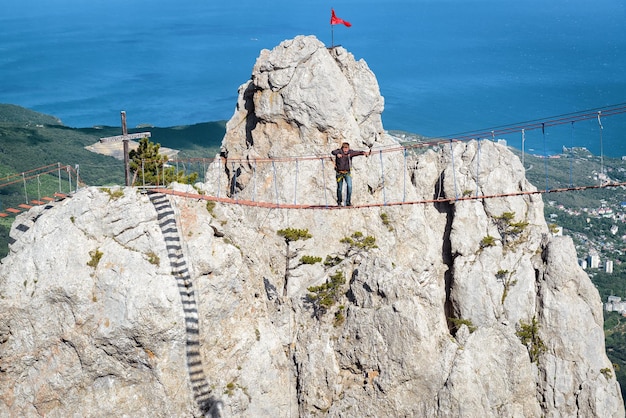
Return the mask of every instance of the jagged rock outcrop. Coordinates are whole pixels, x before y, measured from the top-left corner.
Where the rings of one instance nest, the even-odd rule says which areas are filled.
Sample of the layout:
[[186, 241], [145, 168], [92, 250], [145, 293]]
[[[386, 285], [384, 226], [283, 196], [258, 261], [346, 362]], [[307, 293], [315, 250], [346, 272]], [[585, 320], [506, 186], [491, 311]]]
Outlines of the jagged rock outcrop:
[[[291, 202], [302, 204], [328, 204], [334, 193], [334, 179], [324, 181], [333, 171], [332, 163], [328, 158], [332, 150], [340, 147], [342, 142], [348, 141], [353, 149], [382, 151], [399, 146], [397, 142], [384, 132], [381, 119], [384, 103], [374, 75], [363, 60], [358, 61], [342, 47], [328, 48], [313, 36], [300, 36], [284, 42], [272, 50], [263, 50], [253, 68], [251, 79], [240, 87], [236, 110], [227, 124], [227, 131], [222, 144], [223, 154], [228, 158], [214, 164], [208, 171], [214, 173], [226, 169], [228, 176], [204, 185], [205, 189], [216, 195], [229, 195], [240, 199]], [[363, 198], [362, 203], [375, 201], [366, 191], [375, 190], [377, 199], [382, 192], [379, 161], [383, 162], [387, 191], [401, 193], [405, 170], [387, 153], [380, 153], [367, 160], [357, 158], [353, 159], [354, 169], [366, 180], [354, 184], [355, 193]], [[293, 158], [274, 165], [268, 158], [276, 159], [305, 156], [297, 161]], [[416, 196], [410, 194], [409, 201]]]
[[[406, 157], [403, 152], [386, 152], [379, 158], [362, 159], [355, 171], [355, 199], [367, 203], [409, 196], [411, 201], [441, 199], [430, 203], [350, 209], [281, 209], [207, 202], [200, 197], [149, 196], [129, 187], [120, 191], [88, 188], [48, 208], [38, 207], [18, 217], [10, 233], [14, 241], [0, 269], [0, 416], [324, 416], [551, 417], [569, 416], [624, 417], [624, 406], [612, 366], [605, 354], [600, 296], [578, 264], [571, 239], [549, 235], [540, 194], [470, 200], [453, 199], [469, 195], [494, 195], [536, 190], [526, 181], [520, 161], [507, 148], [489, 141], [473, 141], [434, 148]], [[239, 106], [229, 124], [223, 147], [229, 159], [208, 169], [206, 184], [196, 185], [211, 194], [255, 191], [256, 200], [301, 199], [275, 180], [294, 172], [284, 163], [260, 169], [253, 158], [324, 155], [346, 137], [355, 137], [355, 147], [372, 145], [374, 150], [398, 146], [381, 129], [382, 101], [368, 69], [340, 48], [329, 50], [312, 37], [298, 37], [260, 55], [251, 81], [240, 90]], [[334, 193], [333, 172], [303, 171], [298, 179], [305, 200], [319, 205], [326, 193]], [[329, 283], [335, 278], [338, 292], [324, 305], [317, 304], [308, 288]], [[334, 263], [299, 264], [287, 258], [286, 245], [292, 252], [322, 258], [337, 257]], [[289, 228], [307, 229], [312, 238], [288, 243], [277, 231]], [[320, 81], [344, 86], [343, 93], [321, 99]], [[365, 116], [362, 123], [348, 121], [351, 114]], [[376, 242], [359, 241], [357, 231]]]

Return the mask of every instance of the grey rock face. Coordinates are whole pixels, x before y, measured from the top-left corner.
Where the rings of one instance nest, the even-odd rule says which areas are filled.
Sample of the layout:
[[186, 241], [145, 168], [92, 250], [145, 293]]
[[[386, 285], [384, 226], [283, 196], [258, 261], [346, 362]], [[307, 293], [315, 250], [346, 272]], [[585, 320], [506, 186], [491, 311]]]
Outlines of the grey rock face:
[[[220, 203], [208, 206], [203, 197], [148, 196], [128, 187], [120, 192], [85, 188], [70, 198], [19, 216], [12, 229], [10, 253], [0, 264], [0, 416], [163, 416], [317, 416], [554, 417], [567, 416], [624, 417], [624, 406], [613, 369], [605, 353], [600, 296], [579, 266], [571, 239], [551, 237], [545, 222], [541, 196], [532, 194], [475, 200], [453, 200], [469, 191], [492, 195], [534, 191], [517, 159], [507, 148], [489, 141], [470, 141], [414, 154], [407, 165], [401, 151], [381, 156], [388, 170], [384, 174], [370, 157], [354, 168], [355, 200], [380, 203], [383, 191], [375, 187], [384, 177], [387, 196], [410, 196], [410, 200], [451, 199], [419, 204], [351, 209], [281, 209]], [[325, 153], [351, 134], [362, 147], [398, 147], [380, 126], [381, 99], [368, 68], [340, 49], [328, 50], [312, 37], [298, 37], [260, 55], [222, 144], [228, 156], [268, 158]], [[232, 164], [211, 167], [220, 179], [196, 186], [215, 194], [233, 181]], [[272, 169], [256, 170], [257, 200], [273, 201]], [[301, 176], [311, 203], [324, 195], [322, 175]], [[277, 232], [288, 228], [307, 229], [312, 238], [287, 243]], [[315, 82], [337, 83], [340, 92], [324, 99]], [[254, 177], [236, 179], [239, 194], [253, 187]], [[303, 255], [336, 260], [331, 263], [300, 264]], [[237, 160], [241, 174], [254, 166]], [[323, 304], [311, 296], [332, 293]], [[195, 192], [185, 186], [173, 185], [177, 191]]]
[[[203, 186], [210, 194], [235, 197], [242, 199], [307, 204], [328, 204], [328, 196], [334, 196], [333, 164], [329, 157], [331, 151], [340, 147], [345, 140], [356, 150], [383, 149], [398, 145], [383, 129], [381, 118], [384, 104], [376, 78], [363, 60], [358, 61], [342, 47], [327, 48], [313, 36], [300, 36], [283, 42], [272, 50], [263, 50], [255, 63], [250, 80], [239, 88], [239, 95], [235, 113], [227, 124], [227, 131], [222, 143], [223, 155], [229, 157], [213, 164], [208, 171], [210, 177], [215, 179], [215, 173], [222, 173], [219, 177]], [[354, 171], [363, 174], [367, 180], [354, 185], [356, 191], [367, 202], [380, 201], [382, 192], [377, 173], [380, 169], [375, 159], [354, 158]], [[398, 191], [404, 170], [393, 163], [388, 153], [382, 157], [388, 170], [386, 177], [388, 189]], [[365, 199], [367, 189], [376, 190], [378, 194]], [[274, 165], [268, 158], [283, 159]], [[297, 161], [284, 158], [306, 156]]]

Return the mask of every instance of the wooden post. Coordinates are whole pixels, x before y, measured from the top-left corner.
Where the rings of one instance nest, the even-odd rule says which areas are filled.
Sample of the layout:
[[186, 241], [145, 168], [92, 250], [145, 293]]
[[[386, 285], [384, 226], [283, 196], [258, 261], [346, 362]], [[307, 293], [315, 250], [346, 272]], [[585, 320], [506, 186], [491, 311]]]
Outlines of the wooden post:
[[130, 166], [129, 161], [129, 139], [137, 139], [146, 138], [151, 136], [151, 132], [146, 132], [131, 134], [129, 135], [127, 131], [126, 116], [126, 112], [121, 110], [122, 135], [110, 137], [100, 138], [100, 142], [113, 142], [121, 140], [123, 144], [124, 163], [125, 179], [125, 186], [131, 186]]
[[131, 185], [130, 182], [130, 178], [129, 155], [129, 143], [127, 130], [126, 117], [126, 112], [121, 110], [122, 133], [124, 137], [123, 142], [124, 164], [125, 174], [125, 184], [127, 187]]

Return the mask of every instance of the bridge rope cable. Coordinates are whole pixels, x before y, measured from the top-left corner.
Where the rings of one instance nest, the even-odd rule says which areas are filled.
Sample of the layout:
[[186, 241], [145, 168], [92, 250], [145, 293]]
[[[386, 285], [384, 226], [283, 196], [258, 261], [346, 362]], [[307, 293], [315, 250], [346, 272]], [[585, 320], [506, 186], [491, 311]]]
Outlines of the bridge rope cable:
[[600, 150], [600, 154], [601, 168], [600, 172], [602, 176], [601, 182], [603, 180], [604, 176], [604, 163], [603, 142], [603, 135], [602, 137], [603, 128], [601, 120], [601, 111], [597, 111], [597, 119], [599, 127], [599, 132]]
[[[59, 172], [59, 168], [60, 169], [76, 174], [76, 170], [72, 167], [68, 165], [63, 165], [57, 166], [57, 162], [56, 164], [41, 167], [23, 172], [24, 173], [15, 174], [8, 177], [12, 178], [16, 178], [14, 180], [0, 184], [0, 188], [22, 182], [25, 180], [27, 181], [32, 180], [37, 178], [41, 175], [55, 173]], [[33, 173], [28, 176], [24, 175], [27, 173]]]
[[478, 139], [477, 144], [477, 156], [476, 177], [476, 196], [480, 195], [479, 194], [480, 184], [479, 178], [480, 180], [480, 162], [481, 148], [481, 144], [480, 139]]
[[[382, 203], [371, 203], [356, 205], [349, 207], [354, 209], [363, 208], [370, 208], [390, 206], [398, 206], [441, 203], [454, 203], [462, 201], [484, 200], [489, 199], [556, 193], [618, 187], [626, 188], [626, 182], [620, 182], [618, 183], [610, 183], [598, 185], [592, 185], [557, 188], [546, 190], [531, 190], [476, 196], [468, 196], [444, 198], [439, 197], [432, 199], [427, 199], [402, 202], [402, 201]], [[191, 199], [212, 201], [229, 204], [234, 204], [244, 206], [259, 207], [281, 209], [324, 209], [337, 210], [348, 209], [348, 207], [340, 206], [332, 206], [305, 204], [287, 204], [242, 200], [243, 199], [236, 200], [229, 198], [211, 196], [204, 194], [192, 193], [169, 189], [155, 188], [154, 191], [159, 193], [168, 194]]]
[[545, 130], [545, 126], [542, 122], [542, 134], [543, 138], [544, 156], [545, 178], [545, 191], [549, 190], [548, 183], [548, 161], [547, 146]]
[[31, 173], [34, 173], [38, 171], [47, 169], [51, 167], [57, 167], [57, 163], [53, 163], [48, 165], [29, 170], [18, 173], [12, 174], [8, 174], [0, 179], [0, 181], [6, 181], [6, 183], [0, 184], [0, 187], [6, 185], [15, 183], [17, 181], [21, 181], [23, 175], [29, 174], [29, 179]]
[[384, 165], [382, 153], [382, 149], [379, 153], [380, 157], [381, 172], [383, 200], [383, 203], [385, 204], [387, 203], [386, 199], [385, 186], [384, 178], [385, 180], [384, 169]]
[[[605, 107], [592, 109], [523, 122], [495, 127], [484, 130], [470, 131], [451, 135], [437, 136], [433, 140], [401, 145], [396, 144], [384, 145], [374, 148], [370, 151], [386, 153], [415, 149], [434, 147], [450, 141], [466, 141], [490, 137], [494, 140], [496, 136], [502, 136], [520, 132], [524, 135], [529, 131], [542, 129], [544, 132], [546, 128], [587, 120], [598, 119], [598, 111], [605, 117], [617, 115], [626, 113], [626, 103], [622, 103]], [[245, 164], [249, 164], [254, 161], [261, 163], [295, 161], [296, 157], [301, 161], [312, 160], [320, 158], [333, 159], [327, 153], [321, 154], [291, 156], [271, 157], [227, 157], [219, 156], [208, 159], [212, 161], [219, 159]], [[184, 161], [200, 161], [208, 158], [185, 158]], [[173, 159], [168, 162], [174, 163], [179, 159]]]
[[569, 171], [569, 186], [572, 187], [573, 185], [573, 163], [574, 155], [573, 151], [574, 147], [574, 121], [572, 121], [571, 124], [570, 149], [568, 155], [570, 165], [569, 166], [570, 170]]
[[521, 129], [532, 130], [541, 128], [543, 123], [545, 127], [554, 126], [597, 118], [598, 111], [602, 112], [603, 116], [611, 116], [626, 113], [626, 103], [621, 103], [602, 107], [589, 109], [577, 112], [563, 114], [555, 116], [515, 123], [515, 124], [502, 125], [492, 128], [488, 131], [486, 130], [470, 131], [454, 134], [439, 137], [445, 139], [455, 138], [459, 140], [488, 136], [493, 131], [499, 136], [521, 131]]
[[455, 198], [458, 199], [459, 195], [458, 196], [457, 184], [456, 171], [454, 161], [453, 142], [454, 141], [450, 140], [450, 146], [451, 162], [453, 175], [454, 191]]

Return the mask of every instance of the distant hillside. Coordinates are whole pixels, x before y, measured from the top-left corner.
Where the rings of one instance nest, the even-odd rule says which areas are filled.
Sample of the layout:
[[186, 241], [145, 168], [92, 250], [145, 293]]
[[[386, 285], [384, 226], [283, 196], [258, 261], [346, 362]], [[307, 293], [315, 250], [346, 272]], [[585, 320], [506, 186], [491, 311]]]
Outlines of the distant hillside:
[[61, 120], [55, 117], [36, 112], [16, 105], [8, 104], [0, 104], [0, 123], [25, 124], [30, 124], [34, 125], [38, 124], [47, 125], [61, 125]]
[[[134, 128], [129, 128], [127, 132], [132, 133], [149, 131], [151, 134], [151, 141], [159, 144], [163, 147], [175, 149], [180, 151], [179, 158], [210, 158], [219, 152], [220, 145], [225, 132], [226, 121], [218, 121], [216, 122], [207, 122], [190, 125], [170, 127], [159, 127], [145, 126]], [[86, 134], [92, 137], [97, 141], [102, 137], [121, 135], [121, 127], [99, 126], [92, 128], [77, 128], [76, 131]]]

